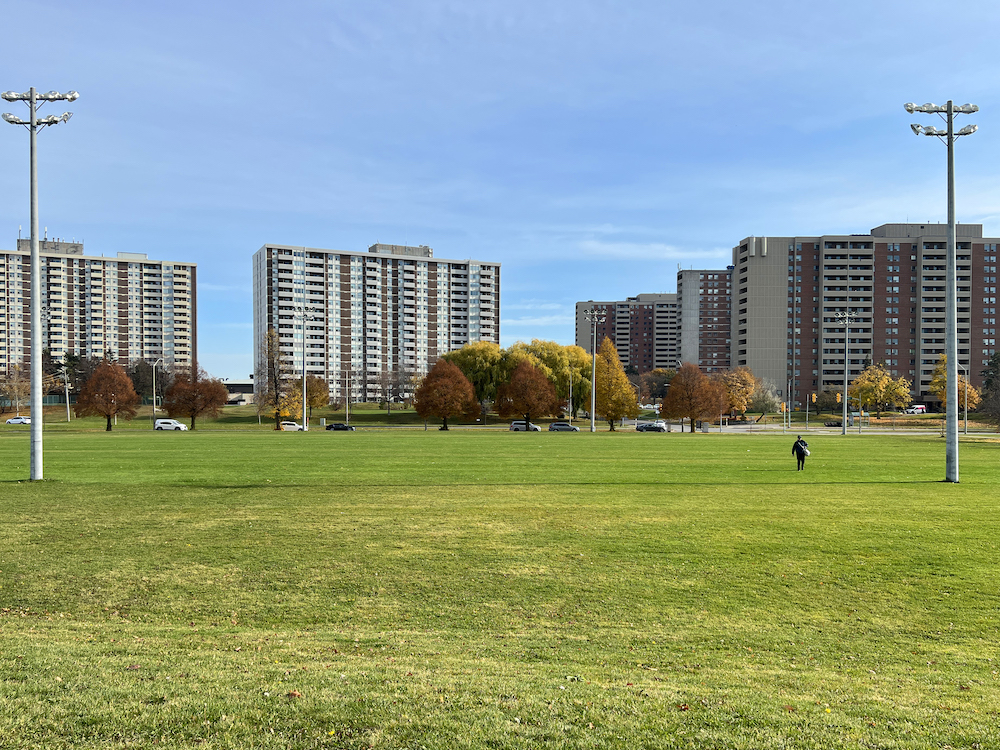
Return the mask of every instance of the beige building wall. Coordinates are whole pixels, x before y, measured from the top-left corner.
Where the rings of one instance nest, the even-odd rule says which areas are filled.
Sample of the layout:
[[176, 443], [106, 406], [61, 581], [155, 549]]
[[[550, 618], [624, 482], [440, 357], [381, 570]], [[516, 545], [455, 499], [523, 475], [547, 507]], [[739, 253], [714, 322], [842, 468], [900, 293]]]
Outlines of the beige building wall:
[[791, 333], [791, 314], [789, 301], [788, 244], [795, 241], [790, 238], [764, 237], [750, 237], [741, 241], [733, 250], [733, 281], [734, 295], [731, 342], [734, 351], [732, 361], [734, 367], [745, 366], [750, 368], [756, 376], [770, 381], [781, 394], [785, 396], [789, 374], [789, 356]]

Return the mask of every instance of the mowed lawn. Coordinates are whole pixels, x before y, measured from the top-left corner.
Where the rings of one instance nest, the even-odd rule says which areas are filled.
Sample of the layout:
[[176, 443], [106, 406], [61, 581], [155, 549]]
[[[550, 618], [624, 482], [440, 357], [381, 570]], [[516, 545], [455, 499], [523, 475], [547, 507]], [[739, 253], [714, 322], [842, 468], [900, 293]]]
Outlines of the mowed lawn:
[[28, 483], [28, 432], [0, 432], [0, 747], [335, 748], [1000, 748], [999, 441], [962, 442], [962, 484], [944, 484], [944, 444], [938, 436], [811, 436], [806, 472], [795, 472], [791, 435], [610, 434], [402, 431], [342, 433], [53, 433], [46, 438], [45, 482]]

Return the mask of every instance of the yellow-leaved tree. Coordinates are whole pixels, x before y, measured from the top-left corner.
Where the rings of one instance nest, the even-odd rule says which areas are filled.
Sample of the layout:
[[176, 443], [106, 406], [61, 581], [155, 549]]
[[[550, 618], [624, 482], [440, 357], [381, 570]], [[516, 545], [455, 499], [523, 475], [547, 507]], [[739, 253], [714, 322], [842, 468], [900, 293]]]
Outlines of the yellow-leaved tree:
[[609, 338], [605, 337], [597, 353], [595, 393], [596, 413], [607, 421], [612, 431], [614, 431], [616, 421], [626, 418], [636, 419], [640, 413], [636, 392], [629, 381], [621, 364], [616, 348]]
[[[928, 390], [940, 400], [942, 408], [946, 408], [947, 400], [947, 358], [946, 354], [941, 354], [928, 387]], [[957, 387], [959, 408], [975, 409], [981, 401], [981, 395], [978, 389], [967, 382], [966, 378], [959, 371], [957, 379]]]
[[745, 414], [751, 403], [753, 395], [757, 385], [757, 381], [751, 370], [744, 366], [722, 373], [722, 381], [726, 390], [726, 395], [729, 406], [733, 411]]
[[868, 366], [849, 386], [848, 393], [851, 398], [857, 399], [863, 409], [876, 411], [876, 417], [880, 417], [882, 411], [894, 407], [905, 407], [911, 402], [910, 383], [905, 377], [894, 378], [883, 363], [875, 363]]

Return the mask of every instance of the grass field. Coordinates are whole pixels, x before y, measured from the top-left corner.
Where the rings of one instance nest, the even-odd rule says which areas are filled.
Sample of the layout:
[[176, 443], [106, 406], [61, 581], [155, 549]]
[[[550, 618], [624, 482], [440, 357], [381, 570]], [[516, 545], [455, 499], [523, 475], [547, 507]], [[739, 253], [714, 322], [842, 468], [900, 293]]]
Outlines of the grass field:
[[937, 436], [811, 436], [807, 472], [795, 472], [790, 436], [386, 431], [349, 433], [197, 432], [50, 433], [46, 441], [45, 482], [27, 483], [28, 431], [0, 432], [0, 747], [411, 748], [983, 748], [1000, 747], [1000, 607], [996, 521], [999, 442], [980, 439], [962, 443], [962, 484], [944, 484], [944, 445]]

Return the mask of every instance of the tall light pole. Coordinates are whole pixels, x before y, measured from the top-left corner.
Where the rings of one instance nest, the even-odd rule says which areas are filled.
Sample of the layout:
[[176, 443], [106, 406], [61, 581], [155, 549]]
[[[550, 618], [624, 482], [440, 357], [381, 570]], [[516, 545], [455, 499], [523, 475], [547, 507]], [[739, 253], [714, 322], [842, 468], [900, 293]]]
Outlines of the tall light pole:
[[599, 323], [604, 323], [607, 319], [605, 315], [599, 313], [593, 307], [583, 313], [587, 320], [591, 323], [592, 329], [592, 376], [591, 383], [590, 432], [596, 432], [595, 414], [596, 408], [596, 359], [597, 355], [596, 344], [596, 328]]
[[158, 358], [153, 364], [152, 369], [152, 410], [152, 417], [155, 428], [156, 396], [156, 368], [158, 364], [162, 363], [163, 360]]
[[977, 125], [969, 125], [957, 131], [953, 130], [955, 114], [972, 114], [979, 110], [978, 105], [968, 104], [956, 106], [949, 99], [945, 105], [906, 103], [904, 107], [908, 113], [936, 113], [947, 123], [946, 131], [932, 126], [910, 125], [915, 135], [937, 136], [947, 145], [947, 208], [948, 212], [946, 296], [945, 354], [947, 359], [946, 410], [946, 482], [959, 483], [958, 440], [958, 400], [957, 377], [958, 354], [957, 329], [956, 234], [954, 182], [954, 144], [957, 138], [977, 132]]
[[845, 348], [844, 353], [844, 377], [842, 399], [843, 410], [842, 419], [842, 435], [847, 435], [848, 393], [849, 351], [849, 329], [851, 324], [857, 317], [857, 313], [849, 311], [835, 312], [836, 324], [844, 326], [844, 331], [845, 339], [844, 344]]
[[301, 376], [302, 404], [301, 413], [303, 430], [308, 432], [307, 411], [306, 362], [306, 335], [307, 323], [317, 319], [317, 316], [312, 313], [316, 312], [310, 308], [302, 307], [295, 308], [293, 316], [296, 321], [301, 321], [302, 335], [302, 357]]
[[968, 370], [960, 363], [957, 365], [962, 369], [963, 373], [964, 387], [964, 424], [963, 433], [967, 435], [968, 433], [968, 389], [969, 385], [968, 378]]
[[39, 118], [38, 109], [47, 101], [75, 101], [80, 94], [72, 90], [64, 94], [52, 91], [40, 95], [33, 86], [26, 94], [8, 91], [0, 95], [7, 102], [24, 101], [29, 107], [30, 117], [27, 121], [5, 112], [2, 117], [7, 123], [25, 126], [30, 132], [30, 258], [31, 273], [30, 294], [31, 354], [31, 381], [30, 480], [43, 480], [43, 431], [41, 304], [41, 276], [38, 237], [37, 173], [36, 140], [37, 132], [44, 127], [68, 121], [73, 116], [71, 112]]

